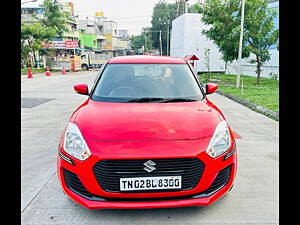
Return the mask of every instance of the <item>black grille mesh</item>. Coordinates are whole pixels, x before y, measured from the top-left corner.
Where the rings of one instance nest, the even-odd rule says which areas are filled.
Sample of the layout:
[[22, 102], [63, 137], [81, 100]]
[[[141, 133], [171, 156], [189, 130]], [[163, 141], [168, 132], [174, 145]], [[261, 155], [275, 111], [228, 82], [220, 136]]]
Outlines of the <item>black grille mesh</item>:
[[225, 168], [220, 171], [212, 184], [209, 189], [206, 190], [205, 193], [210, 193], [214, 192], [220, 188], [224, 186], [228, 183], [229, 179], [230, 179], [231, 169], [232, 166], [231, 165]]
[[[199, 159], [195, 158], [177, 158], [175, 159], [151, 159], [155, 164], [156, 170], [149, 173], [143, 169], [144, 167], [144, 163], [148, 161], [148, 159], [128, 160], [102, 160], [95, 164], [93, 168], [94, 173], [97, 180], [102, 189], [108, 192], [120, 192], [119, 182], [120, 178], [140, 177], [155, 176], [182, 176], [182, 190], [186, 190], [193, 189], [198, 183], [200, 179], [204, 169], [204, 165]], [[162, 192], [166, 191], [169, 192], [172, 190], [152, 190], [148, 191], [142, 190], [144, 191], [133, 191], [136, 192], [144, 192], [142, 193], [151, 192]], [[179, 191], [175, 189], [171, 191]]]
[[81, 182], [77, 175], [65, 169], [63, 170], [64, 174], [64, 179], [66, 184], [69, 189], [76, 193], [81, 194], [88, 197], [92, 197], [93, 195], [87, 191]]

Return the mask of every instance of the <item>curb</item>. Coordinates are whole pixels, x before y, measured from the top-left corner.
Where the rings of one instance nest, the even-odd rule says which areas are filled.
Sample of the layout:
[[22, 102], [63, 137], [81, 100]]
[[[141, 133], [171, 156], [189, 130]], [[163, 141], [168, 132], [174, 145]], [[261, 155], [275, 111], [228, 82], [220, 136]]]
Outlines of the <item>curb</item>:
[[275, 112], [272, 111], [261, 106], [250, 102], [246, 100], [244, 100], [232, 95], [221, 92], [223, 91], [218, 90], [215, 92], [226, 97], [249, 108], [252, 110], [262, 114], [269, 117], [269, 118], [273, 119], [277, 121], [279, 121], [279, 113]]

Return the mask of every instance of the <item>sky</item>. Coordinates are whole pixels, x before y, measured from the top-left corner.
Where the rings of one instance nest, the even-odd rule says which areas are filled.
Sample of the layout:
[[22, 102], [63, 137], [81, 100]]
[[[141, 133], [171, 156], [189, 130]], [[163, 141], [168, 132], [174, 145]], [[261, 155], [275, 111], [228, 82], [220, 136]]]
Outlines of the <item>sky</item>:
[[[151, 26], [151, 19], [153, 8], [160, 0], [61, 0], [61, 2], [74, 2], [75, 14], [86, 16], [94, 16], [95, 12], [104, 11], [104, 16], [118, 23], [118, 29], [127, 29], [130, 35], [139, 35], [143, 27], [147, 27]], [[22, 6], [28, 6], [32, 4], [39, 4], [43, 2], [43, 0], [38, 0], [37, 3], [30, 3], [22, 4]], [[195, 4], [198, 0], [189, 0], [189, 5]], [[175, 0], [164, 0], [168, 3], [175, 3]], [[23, 0], [20, 2], [29, 1], [27, 0]]]

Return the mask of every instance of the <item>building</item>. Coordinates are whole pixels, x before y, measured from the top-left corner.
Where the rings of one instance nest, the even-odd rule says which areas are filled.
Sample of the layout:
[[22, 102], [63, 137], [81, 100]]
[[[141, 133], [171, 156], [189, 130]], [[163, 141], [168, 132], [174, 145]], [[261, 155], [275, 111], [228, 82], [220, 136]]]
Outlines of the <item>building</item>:
[[22, 21], [26, 24], [30, 23], [37, 22], [38, 19], [42, 19], [44, 16], [44, 8], [40, 6], [36, 6], [32, 5], [34, 6], [27, 6], [21, 7], [21, 21]]
[[79, 16], [79, 24], [78, 28], [80, 33], [80, 38], [81, 48], [91, 50], [105, 50], [105, 44], [104, 27], [103, 22], [104, 18], [94, 17], [83, 17]]
[[127, 30], [118, 30], [117, 23], [105, 17], [103, 12], [96, 12], [94, 16], [90, 16], [86, 17], [80, 16], [79, 19], [79, 24], [78, 28], [80, 32], [80, 40], [81, 48], [92, 51], [100, 53], [108, 52], [112, 52], [113, 56], [126, 54], [125, 50], [126, 51], [129, 47], [129, 40]]
[[121, 30], [118, 30], [118, 36], [117, 49], [123, 49], [128, 50], [130, 49], [130, 45], [128, 31], [123, 29], [119, 29]]
[[[172, 21], [172, 26], [170, 46], [170, 56], [174, 56], [183, 58], [187, 55], [195, 55], [200, 59], [197, 61], [195, 61], [195, 69], [199, 72], [209, 71], [212, 72], [225, 72], [225, 62], [221, 59], [222, 55], [219, 50], [217, 46], [211, 41], [207, 39], [205, 35], [202, 35], [201, 31], [208, 29], [208, 26], [201, 22], [201, 15], [198, 13], [185, 13]], [[209, 54], [207, 53], [209, 48]]]
[[[49, 42], [42, 43], [42, 47], [45, 49], [55, 49], [55, 61], [62, 59], [66, 61], [73, 55], [79, 55], [83, 51], [90, 51], [107, 55], [117, 56], [118, 55], [126, 55], [126, 51], [129, 47], [129, 42], [128, 35], [126, 30], [120, 30], [120, 34], [118, 34], [117, 23], [105, 17], [103, 12], [96, 12], [94, 16], [83, 16], [75, 15], [74, 10], [74, 6], [72, 2], [61, 2], [61, 10], [66, 14], [68, 19], [66, 24], [68, 31], [64, 32], [61, 37], [57, 37]], [[21, 20], [26, 23], [39, 22], [39, 19], [44, 17], [44, 8], [36, 2], [25, 6], [21, 7]]]
[[128, 40], [129, 38], [128, 31], [124, 29], [119, 29], [118, 32], [118, 37], [122, 40]]
[[62, 5], [63, 6], [62, 11], [67, 14], [68, 14], [69, 17], [74, 17], [74, 4], [71, 2], [63, 2]]
[[116, 40], [114, 40], [114, 45], [113, 44], [113, 38], [115, 39], [117, 36], [116, 29], [117, 25], [116, 22], [112, 21], [108, 21], [106, 17], [103, 16], [103, 13], [97, 12], [96, 12], [94, 17], [80, 17], [79, 22], [80, 37], [81, 43], [83, 48], [90, 50], [95, 50], [99, 51], [104, 50], [114, 50], [113, 46], [117, 46], [116, 45]]

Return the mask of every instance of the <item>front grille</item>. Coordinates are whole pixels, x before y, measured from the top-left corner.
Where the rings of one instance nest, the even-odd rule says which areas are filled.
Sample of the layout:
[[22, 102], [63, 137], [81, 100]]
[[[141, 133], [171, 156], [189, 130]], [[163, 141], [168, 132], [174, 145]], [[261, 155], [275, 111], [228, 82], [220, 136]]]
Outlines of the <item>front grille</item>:
[[219, 172], [212, 185], [206, 191], [199, 193], [191, 195], [180, 196], [170, 197], [148, 198], [110, 198], [98, 196], [92, 194], [87, 191], [80, 181], [77, 175], [69, 171], [64, 169], [64, 176], [67, 187], [72, 191], [81, 196], [87, 199], [95, 201], [120, 202], [134, 202], [157, 201], [163, 201], [176, 200], [195, 199], [200, 198], [207, 197], [213, 194], [219, 190], [223, 187], [229, 182], [231, 172], [232, 164]]
[[[102, 160], [96, 163], [93, 169], [96, 178], [101, 188], [108, 192], [120, 192], [120, 188], [119, 183], [120, 178], [140, 177], [167, 176], [182, 176], [182, 190], [186, 190], [193, 189], [198, 183], [200, 179], [204, 169], [204, 165], [199, 159], [195, 158], [176, 158], [172, 159], [151, 159], [155, 164], [156, 170], [149, 173], [142, 168], [146, 167], [143, 164], [149, 159], [127, 160]], [[145, 193], [154, 192], [162, 192], [179, 191], [175, 189], [173, 190], [151, 190], [147, 191], [143, 190], [137, 191], [130, 191], [130, 193], [134, 193], [141, 192]]]

